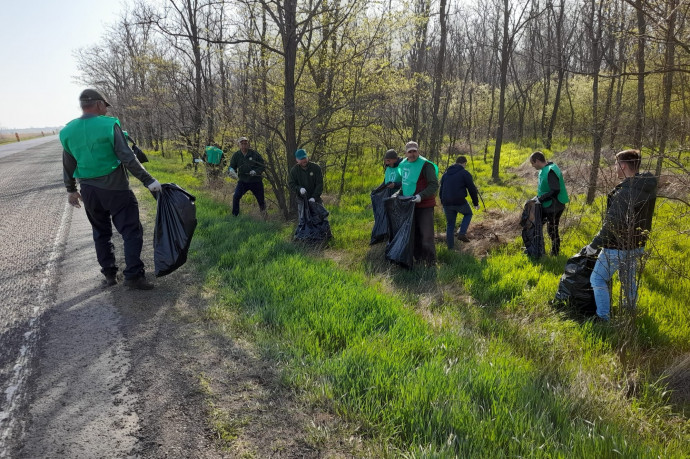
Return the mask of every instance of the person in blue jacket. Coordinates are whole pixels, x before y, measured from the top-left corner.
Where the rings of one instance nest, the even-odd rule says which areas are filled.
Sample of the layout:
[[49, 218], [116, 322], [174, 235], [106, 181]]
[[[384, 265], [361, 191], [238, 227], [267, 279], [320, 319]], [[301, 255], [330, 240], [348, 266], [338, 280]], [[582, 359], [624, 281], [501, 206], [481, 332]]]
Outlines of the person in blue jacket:
[[459, 156], [456, 160], [456, 164], [451, 165], [443, 175], [440, 183], [440, 198], [447, 221], [446, 234], [446, 241], [448, 249], [453, 249], [454, 245], [454, 234], [457, 215], [460, 212], [463, 216], [457, 236], [460, 241], [466, 242], [470, 241], [466, 234], [473, 215], [472, 209], [466, 199], [469, 192], [475, 210], [479, 210], [478, 192], [473, 180], [472, 175], [465, 169], [468, 159], [464, 156]]

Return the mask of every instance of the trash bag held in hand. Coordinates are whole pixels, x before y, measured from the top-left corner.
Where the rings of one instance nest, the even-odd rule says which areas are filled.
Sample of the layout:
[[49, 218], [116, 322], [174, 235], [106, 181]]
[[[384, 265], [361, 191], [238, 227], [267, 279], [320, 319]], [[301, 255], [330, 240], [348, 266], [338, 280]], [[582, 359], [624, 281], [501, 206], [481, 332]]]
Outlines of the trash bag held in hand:
[[294, 239], [298, 241], [309, 242], [321, 242], [326, 241], [332, 237], [330, 226], [327, 218], [329, 213], [322, 204], [315, 202], [311, 202], [305, 197], [298, 197], [300, 214], [299, 218], [299, 222], [294, 234]]
[[553, 304], [569, 307], [578, 313], [587, 316], [593, 316], [596, 312], [596, 306], [593, 289], [590, 282], [590, 278], [596, 262], [596, 256], [586, 256], [583, 251], [569, 258], [565, 266], [564, 273], [561, 277], [556, 295]]
[[524, 245], [524, 253], [530, 257], [537, 259], [545, 255], [542, 219], [542, 212], [541, 205], [537, 204], [534, 200], [528, 200], [525, 204], [521, 218], [520, 223], [522, 227], [522, 237]]
[[370, 195], [371, 199], [374, 217], [374, 224], [371, 235], [370, 245], [376, 244], [384, 241], [388, 235], [388, 218], [387, 220], [384, 204], [384, 200], [389, 197], [394, 193], [394, 189], [382, 185], [371, 191]]
[[388, 222], [389, 234], [389, 241], [385, 250], [385, 254], [387, 259], [404, 267], [410, 269], [413, 267], [414, 246], [414, 214], [415, 204], [413, 201], [413, 196], [403, 197], [394, 196], [384, 200], [384, 206]]
[[197, 222], [196, 216], [195, 197], [174, 183], [162, 184], [162, 189], [157, 198], [157, 209], [154, 232], [154, 264], [156, 277], [160, 277], [171, 273], [181, 266], [186, 262], [188, 251]]

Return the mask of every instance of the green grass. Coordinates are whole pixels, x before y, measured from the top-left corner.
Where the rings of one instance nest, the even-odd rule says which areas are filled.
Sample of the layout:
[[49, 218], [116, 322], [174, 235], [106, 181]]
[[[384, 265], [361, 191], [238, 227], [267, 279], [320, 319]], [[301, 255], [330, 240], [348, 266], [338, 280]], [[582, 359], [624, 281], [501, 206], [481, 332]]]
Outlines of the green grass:
[[[640, 290], [640, 314], [632, 336], [626, 327], [599, 327], [572, 319], [547, 305], [555, 292], [566, 257], [549, 258], [537, 263], [528, 262], [521, 253], [519, 240], [513, 240], [480, 259], [438, 247], [439, 268], [403, 271], [381, 261], [381, 249], [367, 246], [372, 222], [368, 192], [381, 178], [379, 165], [359, 168], [339, 205], [329, 208], [335, 241], [328, 255], [290, 243], [293, 226], [230, 216], [227, 204], [213, 201], [198, 180], [175, 163], [155, 157], [148, 168], [162, 182], [173, 181], [197, 194], [198, 224], [190, 258], [217, 299], [206, 317], [227, 324], [230, 333], [243, 335], [258, 344], [266, 358], [281, 364], [283, 382], [301, 393], [305, 400], [339, 415], [358, 426], [358, 432], [382, 453], [419, 457], [485, 457], [508, 456], [557, 457], [684, 457], [690, 440], [688, 418], [669, 409], [657, 376], [661, 355], [688, 352], [690, 334], [686, 300], [689, 285], [656, 257], [650, 259]], [[476, 158], [474, 174], [488, 204], [514, 212], [535, 191], [507, 171], [501, 183], [488, 182], [489, 167]], [[687, 242], [674, 236], [670, 224], [654, 234], [659, 255], [686, 260]], [[595, 212], [564, 235], [563, 254], [577, 251], [597, 227]], [[502, 156], [507, 168], [522, 164], [531, 150], [506, 147]], [[660, 205], [656, 222], [673, 219], [673, 204]], [[443, 218], [437, 220], [437, 232], [442, 230]], [[676, 259], [676, 266], [689, 267]]]

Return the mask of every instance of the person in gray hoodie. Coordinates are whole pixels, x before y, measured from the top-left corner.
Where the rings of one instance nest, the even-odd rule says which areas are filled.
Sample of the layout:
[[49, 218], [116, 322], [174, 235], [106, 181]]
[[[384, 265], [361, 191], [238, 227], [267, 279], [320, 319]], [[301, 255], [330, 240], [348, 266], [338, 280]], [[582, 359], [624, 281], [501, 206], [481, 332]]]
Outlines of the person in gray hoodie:
[[584, 248], [586, 255], [593, 256], [601, 248], [590, 279], [596, 303], [596, 314], [602, 320], [608, 321], [610, 317], [610, 300], [609, 283], [614, 273], [618, 270], [623, 294], [623, 305], [630, 310], [635, 309], [637, 298], [636, 271], [638, 262], [644, 253], [644, 248], [651, 228], [659, 180], [650, 172], [640, 173], [641, 156], [639, 150], [625, 150], [616, 154], [616, 166], [618, 177], [623, 180], [608, 194], [606, 213], [603, 220], [602, 227], [591, 243]]
[[457, 214], [459, 213], [463, 214], [457, 237], [464, 242], [469, 242], [466, 233], [473, 215], [472, 210], [466, 199], [469, 192], [474, 208], [479, 210], [478, 192], [473, 180], [472, 175], [465, 169], [467, 162], [466, 156], [459, 156], [454, 164], [449, 167], [442, 177], [440, 187], [440, 198], [447, 221], [446, 236], [446, 242], [448, 249], [454, 248], [454, 233]]

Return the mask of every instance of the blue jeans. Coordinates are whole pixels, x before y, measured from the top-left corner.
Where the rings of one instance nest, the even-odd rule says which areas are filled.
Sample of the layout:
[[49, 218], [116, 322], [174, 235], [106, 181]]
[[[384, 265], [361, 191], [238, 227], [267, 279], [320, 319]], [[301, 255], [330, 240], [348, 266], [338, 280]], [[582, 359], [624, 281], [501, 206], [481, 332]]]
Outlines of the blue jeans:
[[621, 283], [623, 295], [623, 305], [631, 310], [635, 308], [637, 300], [636, 272], [637, 264], [644, 252], [643, 248], [628, 250], [620, 250], [604, 248], [599, 255], [590, 277], [590, 281], [593, 289], [596, 305], [596, 315], [608, 321], [610, 317], [610, 299], [609, 284], [614, 273], [620, 270], [619, 276]]
[[458, 233], [464, 235], [469, 227], [473, 214], [469, 203], [465, 202], [465, 204], [461, 205], [444, 206], [443, 208], [447, 221], [446, 234], [447, 248], [452, 249], [454, 245], [454, 233], [457, 214], [459, 213], [463, 214], [463, 216]]

